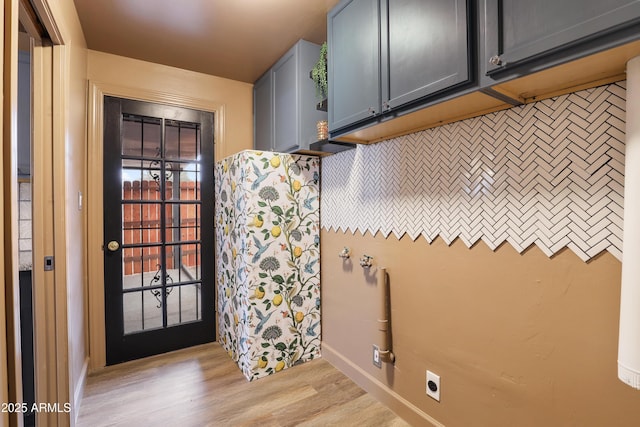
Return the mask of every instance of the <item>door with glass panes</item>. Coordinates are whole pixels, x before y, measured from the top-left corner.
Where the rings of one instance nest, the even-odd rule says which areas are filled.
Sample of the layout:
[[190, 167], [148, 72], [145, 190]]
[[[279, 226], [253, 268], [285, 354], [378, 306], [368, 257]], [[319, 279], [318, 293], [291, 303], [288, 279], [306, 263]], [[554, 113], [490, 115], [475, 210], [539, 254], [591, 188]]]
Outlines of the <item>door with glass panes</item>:
[[151, 103], [110, 97], [104, 97], [104, 238], [106, 345], [108, 365], [212, 341], [215, 337], [214, 313], [213, 228], [213, 113]]

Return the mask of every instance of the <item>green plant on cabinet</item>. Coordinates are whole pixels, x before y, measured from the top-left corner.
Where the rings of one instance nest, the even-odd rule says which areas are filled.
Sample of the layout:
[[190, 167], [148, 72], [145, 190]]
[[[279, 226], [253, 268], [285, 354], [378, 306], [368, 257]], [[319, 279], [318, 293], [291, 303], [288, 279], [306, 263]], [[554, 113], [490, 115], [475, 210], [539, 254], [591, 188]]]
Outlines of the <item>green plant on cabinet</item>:
[[315, 86], [317, 99], [321, 102], [327, 98], [328, 90], [327, 67], [327, 43], [326, 41], [321, 45], [320, 54], [318, 60], [311, 71], [311, 78], [314, 82]]

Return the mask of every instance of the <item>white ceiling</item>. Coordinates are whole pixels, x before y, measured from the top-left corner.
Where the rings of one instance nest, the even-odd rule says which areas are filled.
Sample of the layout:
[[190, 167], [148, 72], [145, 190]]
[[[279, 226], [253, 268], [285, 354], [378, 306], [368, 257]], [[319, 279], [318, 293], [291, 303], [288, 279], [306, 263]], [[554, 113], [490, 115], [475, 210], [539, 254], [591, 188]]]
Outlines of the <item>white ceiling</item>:
[[326, 40], [326, 14], [339, 0], [74, 0], [89, 49], [105, 52], [252, 83], [300, 38], [319, 43]]

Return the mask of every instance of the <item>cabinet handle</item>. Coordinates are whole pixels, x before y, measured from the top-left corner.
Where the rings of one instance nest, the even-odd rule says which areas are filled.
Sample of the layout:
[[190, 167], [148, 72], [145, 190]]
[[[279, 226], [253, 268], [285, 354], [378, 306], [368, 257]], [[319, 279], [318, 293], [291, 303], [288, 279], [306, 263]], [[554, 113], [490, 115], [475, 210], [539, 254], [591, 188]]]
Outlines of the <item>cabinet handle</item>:
[[504, 65], [502, 59], [499, 55], [494, 55], [489, 59], [489, 63], [490, 63], [493, 65], [500, 66]]
[[375, 115], [376, 112], [374, 108], [373, 107], [369, 107], [368, 111], [370, 115]]
[[382, 105], [383, 110], [386, 111], [390, 110], [391, 108], [391, 107], [387, 101], [384, 101]]

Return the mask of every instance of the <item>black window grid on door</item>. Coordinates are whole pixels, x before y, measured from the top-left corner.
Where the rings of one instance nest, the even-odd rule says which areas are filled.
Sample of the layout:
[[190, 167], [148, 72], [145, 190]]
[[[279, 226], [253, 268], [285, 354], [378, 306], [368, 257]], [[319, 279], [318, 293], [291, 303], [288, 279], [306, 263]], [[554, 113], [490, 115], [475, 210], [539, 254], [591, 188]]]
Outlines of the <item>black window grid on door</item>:
[[[138, 198], [126, 197], [123, 192], [121, 211], [123, 215], [123, 263], [127, 262], [126, 254], [130, 254], [133, 262], [140, 265], [139, 284], [130, 284], [122, 289], [123, 302], [130, 295], [140, 295], [140, 327], [127, 331], [125, 326], [125, 334], [167, 327], [201, 319], [201, 305], [200, 290], [202, 284], [201, 267], [201, 205], [200, 172], [201, 137], [199, 124], [128, 114], [123, 114], [123, 132], [126, 133], [127, 123], [139, 123], [139, 148], [123, 142], [121, 157], [123, 174], [139, 178]], [[154, 298], [161, 313], [161, 324], [145, 324], [145, 298]], [[187, 288], [195, 295], [195, 313], [189, 312], [186, 316], [182, 306], [183, 294]], [[173, 294], [177, 304], [177, 319], [169, 318], [169, 298]], [[140, 227], [127, 228], [126, 211], [139, 212], [137, 217], [133, 222]], [[191, 179], [185, 193], [192, 194], [193, 198], [183, 199], [183, 180], [185, 176]], [[145, 136], [145, 131], [159, 131], [159, 142]], [[183, 133], [191, 135], [192, 144], [184, 144]], [[195, 267], [194, 272], [185, 267], [184, 257]], [[132, 242], [127, 233], [138, 234], [138, 241]], [[187, 224], [183, 224], [185, 213], [188, 217]], [[156, 258], [158, 262], [153, 270], [153, 262]]]

